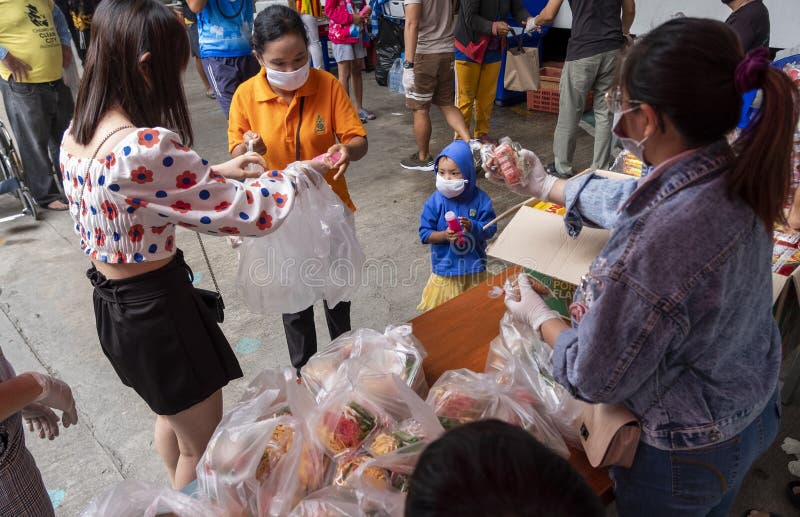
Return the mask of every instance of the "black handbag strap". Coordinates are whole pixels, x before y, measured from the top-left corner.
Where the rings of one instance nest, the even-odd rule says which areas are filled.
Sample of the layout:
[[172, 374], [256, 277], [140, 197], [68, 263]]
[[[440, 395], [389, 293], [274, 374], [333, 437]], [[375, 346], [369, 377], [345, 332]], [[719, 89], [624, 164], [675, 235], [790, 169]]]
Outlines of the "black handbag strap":
[[195, 232], [203, 256], [209, 271], [216, 293], [221, 296], [221, 294], [215, 275], [202, 240], [200, 236], [199, 232]]

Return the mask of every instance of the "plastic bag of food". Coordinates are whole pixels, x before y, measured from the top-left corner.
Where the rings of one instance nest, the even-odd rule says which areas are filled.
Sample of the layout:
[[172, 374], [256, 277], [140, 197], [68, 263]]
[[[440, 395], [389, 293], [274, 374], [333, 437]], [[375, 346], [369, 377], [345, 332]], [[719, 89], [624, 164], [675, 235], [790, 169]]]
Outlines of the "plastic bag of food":
[[359, 379], [358, 388], [370, 394], [371, 398], [389, 417], [385, 426], [377, 430], [364, 445], [365, 451], [375, 457], [385, 455], [410, 446], [434, 440], [445, 431], [432, 408], [428, 405], [396, 375], [369, 375]]
[[[294, 207], [277, 231], [258, 238], [245, 237], [239, 249], [239, 267], [237, 275], [237, 285], [250, 310], [260, 314], [293, 313], [304, 310], [318, 301], [325, 299], [331, 307], [350, 299], [361, 283], [361, 277], [365, 256], [356, 236], [353, 215], [321, 176], [298, 162], [287, 166], [287, 172], [273, 171], [267, 175], [291, 174], [302, 167], [310, 174], [318, 176], [315, 185], [308, 181], [297, 181], [298, 195], [294, 201]], [[269, 195], [270, 179], [261, 178], [247, 182], [252, 186], [261, 187], [263, 195]]]
[[569, 452], [563, 439], [548, 417], [542, 416], [535, 408], [535, 401], [526, 389], [517, 389], [501, 383], [495, 374], [476, 373], [466, 369], [446, 371], [431, 388], [426, 402], [431, 405], [446, 430], [468, 422], [491, 418], [495, 418], [524, 428], [542, 443], [565, 457], [569, 456]]
[[310, 418], [310, 422], [314, 430], [314, 437], [323, 450], [332, 458], [336, 458], [352, 455], [380, 429], [385, 427], [388, 423], [389, 417], [372, 399], [368, 393], [363, 393], [353, 389], [346, 389], [336, 392], [323, 402]]
[[[322, 453], [310, 438], [305, 419], [308, 410], [304, 405], [304, 388], [291, 381], [293, 374], [288, 368], [284, 372], [285, 400], [270, 407], [269, 412], [277, 410], [276, 416], [268, 416], [259, 420], [231, 419], [219, 425], [197, 467], [199, 490], [233, 515], [285, 515], [307, 494], [321, 487], [324, 473]], [[258, 393], [253, 392], [244, 394], [250, 403], [259, 399]], [[273, 375], [265, 373], [254, 381], [251, 387]]]
[[[284, 369], [266, 369], [256, 376], [246, 388], [239, 401], [228, 409], [223, 415], [217, 429], [252, 423], [283, 414], [289, 413], [286, 390], [286, 375]], [[209, 442], [209, 447], [215, 441], [216, 431]]]
[[194, 497], [150, 483], [133, 480], [123, 480], [102, 494], [94, 498], [82, 513], [80, 517], [154, 517], [159, 516], [194, 517], [223, 517], [225, 513], [206, 499]]
[[491, 144], [483, 144], [480, 149], [480, 154], [482, 161], [481, 168], [489, 174], [511, 186], [518, 185], [523, 186], [527, 185], [531, 171], [531, 165], [527, 163], [525, 158], [519, 154], [522, 149], [520, 144], [513, 141], [508, 137], [504, 137], [499, 140], [497, 147]]
[[405, 501], [411, 477], [420, 455], [424, 449], [425, 443], [418, 443], [413, 445], [399, 449], [391, 453], [369, 459], [359, 465], [349, 479], [349, 483], [356, 491], [362, 512], [367, 515], [389, 515], [393, 517], [402, 517], [404, 513]]
[[357, 496], [354, 490], [331, 486], [322, 489], [309, 495], [296, 506], [291, 513], [289, 517], [351, 517], [361, 515]]
[[338, 386], [335, 396], [339, 396], [338, 390], [345, 393], [347, 399], [352, 398], [352, 393], [365, 393], [369, 395], [369, 401], [374, 407], [379, 408], [383, 415], [373, 432], [362, 440], [360, 446], [351, 447], [345, 452], [335, 457], [331, 466], [330, 483], [336, 486], [352, 488], [351, 477], [366, 462], [401, 451], [422, 450], [426, 444], [440, 436], [444, 431], [431, 408], [396, 375], [367, 375], [359, 378], [355, 386], [350, 386], [346, 380]]
[[353, 385], [361, 375], [397, 375], [418, 393], [424, 396], [428, 392], [422, 364], [427, 353], [422, 345], [413, 335], [411, 325], [407, 325], [389, 326], [383, 334], [371, 329], [359, 329], [346, 333], [330, 343], [328, 347], [314, 355], [302, 369], [303, 381], [319, 401], [327, 397], [341, 378], [347, 378]]
[[528, 391], [531, 396], [531, 403], [542, 413], [548, 416], [567, 442], [576, 447], [580, 447], [580, 440], [578, 436], [578, 424], [586, 404], [576, 399], [553, 378], [551, 362], [552, 349], [545, 343], [527, 325], [519, 325], [510, 314], [506, 313], [500, 323], [500, 335], [491, 342], [485, 372], [496, 374], [499, 382], [515, 388]]

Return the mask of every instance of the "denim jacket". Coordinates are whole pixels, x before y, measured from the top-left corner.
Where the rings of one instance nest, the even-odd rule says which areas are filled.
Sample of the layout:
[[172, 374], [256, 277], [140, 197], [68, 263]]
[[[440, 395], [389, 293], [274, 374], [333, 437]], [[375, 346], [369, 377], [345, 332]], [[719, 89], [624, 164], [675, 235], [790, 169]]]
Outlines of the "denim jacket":
[[593, 402], [624, 403], [641, 421], [643, 442], [663, 450], [677, 450], [703, 447], [735, 436], [759, 415], [776, 389], [780, 357], [780, 335], [772, 314], [771, 259], [772, 239], [764, 224], [741, 198], [728, 195], [726, 175], [733, 163], [730, 147], [722, 141], [699, 150], [669, 165], [658, 177], [637, 187], [635, 181], [612, 181], [587, 175], [567, 183], [567, 228], [574, 237], [583, 224], [612, 227], [610, 239], [592, 265], [575, 301], [587, 305], [585, 314], [558, 338], [552, 355], [555, 378], [579, 398]]

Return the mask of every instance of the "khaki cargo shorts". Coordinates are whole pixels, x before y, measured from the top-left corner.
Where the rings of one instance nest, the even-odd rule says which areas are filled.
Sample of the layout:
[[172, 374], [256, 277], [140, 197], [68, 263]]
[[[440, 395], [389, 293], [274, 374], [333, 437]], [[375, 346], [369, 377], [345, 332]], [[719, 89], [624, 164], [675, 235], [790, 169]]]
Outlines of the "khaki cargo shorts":
[[455, 74], [454, 70], [455, 52], [447, 53], [425, 54], [416, 54], [414, 65], [414, 88], [406, 92], [406, 107], [412, 110], [426, 109], [432, 104], [439, 106], [454, 105], [455, 99]]

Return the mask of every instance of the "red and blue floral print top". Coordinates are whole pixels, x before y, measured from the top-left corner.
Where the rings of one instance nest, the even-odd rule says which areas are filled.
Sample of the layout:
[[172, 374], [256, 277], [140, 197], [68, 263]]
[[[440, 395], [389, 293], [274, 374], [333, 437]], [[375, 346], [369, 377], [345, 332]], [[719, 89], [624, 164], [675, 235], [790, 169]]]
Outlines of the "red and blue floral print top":
[[111, 263], [125, 263], [151, 261], [169, 257], [175, 253], [175, 224], [210, 235], [239, 235], [256, 237], [270, 232], [278, 227], [292, 209], [295, 193], [294, 182], [280, 171], [268, 171], [258, 179], [241, 182], [224, 178], [194, 151], [181, 143], [177, 134], [164, 128], [141, 128], [124, 137], [107, 156], [98, 157], [87, 167], [87, 159], [74, 156], [61, 149], [60, 164], [65, 192], [68, 198], [75, 231], [81, 238], [80, 248], [93, 259]]

